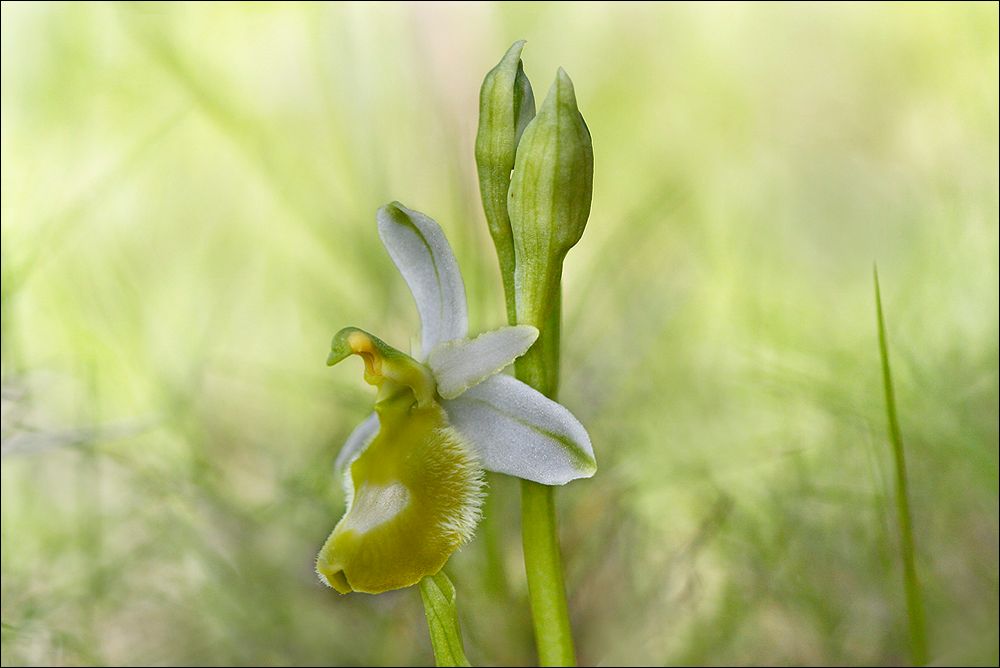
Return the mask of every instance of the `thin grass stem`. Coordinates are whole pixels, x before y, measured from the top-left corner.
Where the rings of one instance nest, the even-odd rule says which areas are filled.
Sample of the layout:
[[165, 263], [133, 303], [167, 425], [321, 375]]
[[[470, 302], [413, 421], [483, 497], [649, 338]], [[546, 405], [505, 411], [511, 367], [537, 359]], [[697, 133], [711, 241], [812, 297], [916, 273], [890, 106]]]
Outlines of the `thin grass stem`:
[[900, 547], [902, 559], [912, 662], [919, 667], [927, 663], [927, 643], [925, 617], [919, 583], [916, 571], [912, 516], [909, 501], [908, 481], [905, 456], [898, 416], [888, 350], [885, 322], [882, 305], [877, 267], [873, 269], [880, 356], [889, 433], [895, 469], [897, 516], [900, 538]]

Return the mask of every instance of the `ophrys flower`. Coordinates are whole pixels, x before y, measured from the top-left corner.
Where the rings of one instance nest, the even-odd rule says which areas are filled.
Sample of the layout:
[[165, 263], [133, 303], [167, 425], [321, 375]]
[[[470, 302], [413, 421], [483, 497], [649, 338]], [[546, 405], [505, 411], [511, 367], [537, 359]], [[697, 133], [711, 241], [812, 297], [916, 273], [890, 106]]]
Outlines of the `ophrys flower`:
[[322, 580], [341, 593], [356, 591], [376, 593], [411, 585], [439, 571], [452, 553], [473, 536], [482, 499], [482, 469], [486, 469], [554, 486], [593, 475], [597, 467], [587, 431], [565, 407], [501, 371], [530, 348], [539, 334], [532, 326], [509, 326], [468, 339], [467, 310], [464, 286], [455, 257], [440, 227], [431, 218], [393, 202], [377, 211], [379, 235], [413, 294], [421, 320], [421, 344], [418, 358], [404, 354], [374, 336], [356, 328], [344, 328], [333, 339], [328, 364], [333, 365], [354, 354], [363, 358], [365, 380], [378, 388], [374, 412], [350, 434], [338, 458], [338, 467], [343, 467], [348, 509], [320, 551], [316, 568]]

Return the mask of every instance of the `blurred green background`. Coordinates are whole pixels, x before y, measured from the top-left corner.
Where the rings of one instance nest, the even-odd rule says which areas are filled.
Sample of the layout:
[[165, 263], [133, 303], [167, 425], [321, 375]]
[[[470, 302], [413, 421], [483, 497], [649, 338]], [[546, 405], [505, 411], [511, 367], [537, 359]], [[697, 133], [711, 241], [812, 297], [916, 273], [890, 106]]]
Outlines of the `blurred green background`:
[[[572, 616], [583, 664], [895, 664], [908, 661], [908, 642], [870, 272], [878, 261], [909, 467], [919, 571], [927, 607], [931, 657], [937, 663], [998, 661], [998, 12], [996, 3], [897, 5], [281, 4], [2, 4], [2, 660], [4, 664], [427, 664], [433, 660], [417, 591], [338, 597], [313, 574], [313, 557], [344, 508], [332, 463], [341, 442], [370, 409], [373, 395], [357, 368], [325, 368], [329, 337], [344, 325], [360, 325], [404, 350], [419, 327], [411, 297], [377, 238], [373, 211], [393, 198], [438, 218], [456, 250], [468, 287], [473, 332], [500, 325], [504, 320], [499, 274], [478, 199], [473, 153], [479, 84], [512, 41], [526, 37], [525, 63], [540, 101], [560, 64], [570, 73], [594, 139], [596, 170], [592, 221], [566, 268], [562, 401], [589, 427], [601, 467], [596, 477], [560, 490], [558, 500]], [[534, 659], [520, 551], [517, 484], [494, 475], [487, 524], [451, 562], [468, 654], [477, 663], [530, 664]]]

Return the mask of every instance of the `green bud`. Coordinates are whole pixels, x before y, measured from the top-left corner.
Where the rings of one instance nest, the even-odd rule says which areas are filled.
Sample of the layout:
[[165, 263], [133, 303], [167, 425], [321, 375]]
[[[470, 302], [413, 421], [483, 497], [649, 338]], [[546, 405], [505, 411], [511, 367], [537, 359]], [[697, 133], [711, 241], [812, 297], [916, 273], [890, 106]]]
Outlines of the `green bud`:
[[480, 93], [480, 116], [475, 150], [482, 201], [490, 232], [497, 250], [504, 286], [510, 324], [514, 324], [513, 274], [515, 261], [510, 221], [507, 210], [507, 197], [518, 144], [524, 130], [535, 114], [534, 96], [520, 57], [525, 41], [521, 40], [512, 45], [498, 64], [486, 75]]
[[561, 67], [539, 112], [525, 130], [518, 147], [508, 198], [508, 206], [516, 257], [515, 282], [517, 289], [517, 322], [543, 328], [551, 313], [558, 305], [562, 262], [569, 249], [579, 241], [590, 213], [593, 187], [593, 153], [590, 133], [578, 109], [572, 81]]

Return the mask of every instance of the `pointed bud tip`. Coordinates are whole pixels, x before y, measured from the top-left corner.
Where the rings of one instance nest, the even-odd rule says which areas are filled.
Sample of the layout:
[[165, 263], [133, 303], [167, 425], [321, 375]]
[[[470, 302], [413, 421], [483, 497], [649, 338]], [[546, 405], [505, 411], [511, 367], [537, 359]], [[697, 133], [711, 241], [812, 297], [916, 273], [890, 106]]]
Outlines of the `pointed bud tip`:
[[574, 111], [578, 111], [578, 107], [575, 95], [575, 88], [573, 83], [567, 72], [560, 66], [543, 103], [542, 108], [548, 111], [553, 110], [558, 107], [569, 108]]
[[487, 74], [484, 83], [501, 72], [507, 71], [516, 72], [521, 59], [521, 54], [526, 43], [526, 40], [518, 40], [511, 45], [500, 60]]
[[405, 207], [397, 200], [394, 200], [380, 207], [377, 212], [377, 215], [386, 215], [390, 216], [405, 211]]
[[509, 48], [505, 54], [504, 59], [506, 59], [509, 57], [520, 58], [520, 55], [523, 49], [526, 44], [526, 40], [522, 39], [514, 42]]
[[516, 67], [521, 58], [521, 54], [527, 41], [522, 39], [514, 42], [505, 53], [497, 67], [506, 64], [512, 65]]

